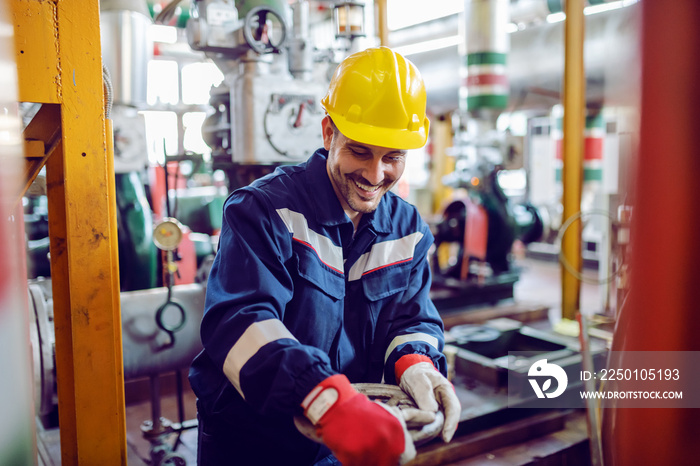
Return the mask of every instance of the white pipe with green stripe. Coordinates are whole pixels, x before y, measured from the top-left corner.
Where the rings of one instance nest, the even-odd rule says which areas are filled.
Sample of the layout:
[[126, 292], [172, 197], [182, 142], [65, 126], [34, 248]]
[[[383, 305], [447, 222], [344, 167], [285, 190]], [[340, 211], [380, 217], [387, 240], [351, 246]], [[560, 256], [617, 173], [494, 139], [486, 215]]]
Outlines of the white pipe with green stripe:
[[510, 0], [465, 0], [466, 38], [466, 55], [463, 62], [466, 73], [461, 86], [462, 108], [469, 112], [485, 109], [503, 109], [507, 106], [509, 90], [507, 74], [507, 56], [509, 49], [509, 36], [507, 32], [507, 27], [509, 20]]
[[[583, 181], [602, 181], [603, 175], [603, 148], [606, 128], [605, 127], [606, 123], [602, 111], [589, 111], [585, 119], [584, 144]], [[554, 118], [554, 123], [552, 132], [552, 136], [555, 141], [555, 156], [556, 160], [555, 165], [556, 169], [555, 174], [557, 183], [562, 181], [562, 154], [563, 118], [559, 115]]]

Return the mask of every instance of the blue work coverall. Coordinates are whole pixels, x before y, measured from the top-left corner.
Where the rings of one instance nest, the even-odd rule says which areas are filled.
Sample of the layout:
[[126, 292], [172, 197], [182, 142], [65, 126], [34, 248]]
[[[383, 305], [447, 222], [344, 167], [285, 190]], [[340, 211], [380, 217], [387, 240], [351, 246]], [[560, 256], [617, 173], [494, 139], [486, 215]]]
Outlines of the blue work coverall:
[[232, 194], [225, 203], [218, 252], [208, 280], [205, 313], [200, 327], [204, 349], [194, 360], [188, 377], [198, 400], [200, 464], [309, 465], [330, 454], [326, 448], [303, 437], [293, 425], [293, 416], [301, 414], [300, 402], [323, 379], [337, 373], [344, 373], [351, 382], [395, 383], [394, 364], [402, 355], [416, 353], [428, 356], [444, 375], [446, 371], [442, 320], [429, 297], [431, 275], [427, 255], [434, 238], [415, 208], [391, 192], [386, 193], [373, 213], [363, 214], [356, 232], [336, 196], [326, 170], [327, 151], [321, 148], [303, 164], [283, 167]]

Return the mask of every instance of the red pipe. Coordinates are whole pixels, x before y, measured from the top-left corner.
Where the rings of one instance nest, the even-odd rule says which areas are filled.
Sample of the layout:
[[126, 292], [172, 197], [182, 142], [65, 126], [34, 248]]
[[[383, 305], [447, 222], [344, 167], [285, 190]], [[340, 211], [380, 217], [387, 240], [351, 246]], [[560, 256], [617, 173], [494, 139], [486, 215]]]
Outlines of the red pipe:
[[[632, 281], [627, 303], [620, 311], [613, 341], [613, 351], [700, 351], [700, 216], [698, 212], [700, 193], [700, 127], [697, 122], [700, 100], [700, 3], [694, 0], [660, 1], [644, 0], [642, 4], [642, 67], [640, 140], [632, 228]], [[669, 465], [696, 464], [700, 455], [700, 409], [609, 408], [603, 411], [604, 421], [603, 430], [606, 465]], [[668, 355], [668, 367], [673, 367], [676, 356]]]

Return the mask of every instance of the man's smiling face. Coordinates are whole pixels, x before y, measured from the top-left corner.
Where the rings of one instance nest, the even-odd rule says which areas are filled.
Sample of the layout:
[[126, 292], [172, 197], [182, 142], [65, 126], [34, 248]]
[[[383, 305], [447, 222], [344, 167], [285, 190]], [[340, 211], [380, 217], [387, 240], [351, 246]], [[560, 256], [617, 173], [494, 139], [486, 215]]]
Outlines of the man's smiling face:
[[372, 212], [376, 209], [383, 195], [393, 187], [402, 175], [405, 168], [406, 151], [365, 144], [347, 138], [335, 128], [328, 116], [323, 121], [323, 131], [324, 147], [329, 153], [327, 165], [327, 171], [335, 192], [348, 216], [353, 219], [359, 214]]

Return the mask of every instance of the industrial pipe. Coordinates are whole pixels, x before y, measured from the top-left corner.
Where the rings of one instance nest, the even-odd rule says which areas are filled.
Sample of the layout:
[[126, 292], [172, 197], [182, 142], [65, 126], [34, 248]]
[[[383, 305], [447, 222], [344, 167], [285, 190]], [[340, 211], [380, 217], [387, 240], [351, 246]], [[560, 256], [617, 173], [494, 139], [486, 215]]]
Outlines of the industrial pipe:
[[[511, 21], [516, 24], [526, 24], [541, 21], [545, 21], [548, 15], [564, 12], [564, 8], [566, 3], [564, 0], [518, 0], [511, 3], [510, 7]], [[614, 2], [619, 3], [619, 0], [585, 0], [585, 6], [596, 6]]]
[[152, 22], [147, 5], [145, 0], [100, 0], [100, 28], [103, 62], [113, 77], [113, 100], [116, 105], [122, 104], [126, 105], [139, 106], [145, 105], [147, 100], [147, 71], [148, 63], [153, 55], [153, 43], [150, 32], [150, 26]]
[[[186, 316], [183, 326], [175, 332], [175, 344], [171, 345], [170, 336], [160, 328], [156, 319], [156, 311], [167, 299], [167, 288], [160, 288], [120, 292], [120, 315], [122, 331], [123, 377], [125, 381], [186, 369], [202, 348], [199, 333], [199, 324], [203, 316], [205, 289], [201, 284], [175, 285], [172, 289], [172, 299], [181, 305]], [[51, 322], [53, 314], [53, 303], [50, 278], [29, 282], [30, 309], [33, 315], [32, 323], [33, 347], [35, 363], [35, 380], [40, 381], [35, 400], [37, 410], [40, 415], [50, 412], [55, 379], [55, 375], [52, 370], [53, 349], [55, 338]], [[174, 318], [167, 312], [162, 317], [170, 323]]]
[[388, 34], [387, 17], [387, 0], [375, 0], [375, 4], [377, 9], [377, 34], [379, 38], [381, 46], [389, 46]]
[[467, 34], [466, 41], [466, 57], [464, 57], [463, 67], [466, 71], [466, 76], [460, 88], [460, 104], [463, 110], [475, 116], [492, 110], [498, 113], [506, 107], [509, 95], [506, 62], [509, 49], [509, 36], [506, 29], [509, 19], [509, 0], [465, 0], [464, 8]]
[[[563, 169], [562, 173], [563, 193], [563, 208], [562, 221], [566, 221], [580, 213], [583, 178], [583, 146], [585, 112], [584, 29], [583, 0], [567, 0], [566, 5], [565, 38], [565, 58], [563, 100], [564, 111], [563, 122]], [[562, 286], [562, 318], [571, 320], [575, 319], [580, 307], [580, 283], [577, 276], [573, 274], [562, 264], [561, 268]], [[580, 219], [573, 222], [568, 230], [562, 235], [561, 250], [562, 261], [566, 261], [580, 276], [582, 266], [581, 245], [581, 224]]]
[[[585, 30], [586, 98], [588, 103], [597, 106], [632, 106], [637, 105], [639, 73], [639, 42], [638, 38], [640, 2], [625, 7], [585, 16]], [[547, 112], [554, 105], [560, 102], [564, 67], [564, 20], [553, 23], [543, 22], [509, 33], [510, 46], [507, 58], [507, 72], [509, 91], [508, 110], [543, 110]], [[457, 14], [391, 32], [390, 46], [400, 50], [407, 49], [406, 55], [420, 70], [426, 84], [428, 109], [435, 114], [443, 114], [456, 110], [460, 101], [460, 88], [463, 84], [464, 76], [460, 70], [464, 59], [457, 45], [450, 45], [423, 52], [410, 52], [411, 45], [421, 42], [436, 42], [458, 37], [463, 20]]]
[[[695, 214], [700, 196], [697, 126], [697, 110], [700, 106], [700, 89], [697, 84], [700, 76], [700, 36], [697, 32], [700, 25], [700, 1], [680, 0], [671, 2], [642, 1], [641, 49], [642, 53], [641, 121], [637, 174], [635, 182], [631, 236], [631, 282], [626, 304], [620, 309], [611, 350], [625, 354], [641, 351], [663, 352], [664, 368], [678, 367], [690, 353], [700, 351], [700, 318], [698, 312], [700, 271], [698, 264], [700, 248], [696, 233], [700, 230], [700, 216]], [[603, 429], [606, 466], [617, 466], [649, 464], [693, 464], [700, 458], [700, 426], [697, 409], [612, 408], [603, 410]], [[680, 388], [687, 387], [696, 373], [681, 376]], [[624, 356], [615, 367], [626, 368]]]
[[292, 15], [292, 33], [288, 43], [288, 50], [289, 70], [294, 78], [304, 80], [311, 80], [313, 71], [313, 45], [310, 39], [309, 26], [309, 3], [305, 0], [299, 0], [291, 5]]

